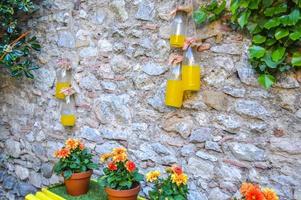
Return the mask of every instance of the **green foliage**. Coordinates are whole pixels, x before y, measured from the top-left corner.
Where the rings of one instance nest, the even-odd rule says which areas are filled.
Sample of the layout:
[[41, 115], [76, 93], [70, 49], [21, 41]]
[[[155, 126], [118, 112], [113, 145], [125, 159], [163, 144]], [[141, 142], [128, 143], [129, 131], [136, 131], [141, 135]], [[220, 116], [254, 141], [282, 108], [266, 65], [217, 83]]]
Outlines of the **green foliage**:
[[290, 66], [298, 67], [301, 66], [301, 55], [299, 47], [300, 47], [301, 31], [301, 16], [300, 12], [301, 4], [301, 0], [296, 0], [292, 1], [288, 0], [275, 1], [269, 0], [232, 0], [230, 8], [232, 15], [231, 19], [232, 23], [237, 24], [240, 28], [248, 31], [252, 37], [252, 43], [253, 43], [249, 49], [249, 55], [252, 65], [260, 74], [258, 81], [264, 88], [268, 89], [276, 82], [275, 75], [280, 72], [284, 72], [290, 69]]
[[165, 179], [160, 179], [156, 180], [154, 184], [155, 184], [153, 189], [149, 191], [149, 194], [150, 200], [185, 200], [187, 199], [188, 191], [188, 186], [183, 184], [179, 185], [179, 186], [171, 181], [171, 175], [170, 175]]
[[218, 0], [212, 0], [210, 4], [206, 5], [200, 6], [198, 10], [193, 13], [193, 17], [194, 21], [198, 24], [203, 24], [207, 22], [211, 22], [218, 19], [223, 13], [225, 9], [226, 5], [226, 0], [223, 0], [220, 4], [216, 1]]
[[103, 169], [104, 175], [98, 179], [99, 184], [101, 188], [106, 187], [108, 187], [112, 189], [121, 190], [127, 190], [133, 188], [133, 186], [143, 180], [143, 175], [139, 173], [137, 168], [133, 171], [131, 172], [126, 169], [125, 164], [127, 161], [123, 162], [118, 162], [113, 164], [117, 166], [116, 170], [112, 170], [107, 167]]
[[32, 56], [31, 58], [32, 51], [39, 51], [41, 47], [39, 43], [35, 37], [28, 37], [29, 32], [25, 32], [20, 28], [25, 18], [34, 12], [36, 8], [32, 0], [2, 0], [0, 3], [0, 61], [0, 67], [4, 67], [9, 72], [11, 76], [16, 77], [25, 76], [32, 79], [34, 77], [31, 71], [40, 68], [32, 62]]
[[93, 154], [89, 153], [87, 148], [86, 150], [86, 148], [82, 150], [78, 146], [76, 149], [72, 150], [71, 151], [70, 155], [66, 158], [62, 158], [55, 164], [54, 168], [54, 172], [59, 175], [63, 174], [63, 175], [65, 179], [69, 179], [72, 175], [74, 173], [86, 172], [86, 171], [99, 168], [98, 167], [98, 165], [92, 161]]

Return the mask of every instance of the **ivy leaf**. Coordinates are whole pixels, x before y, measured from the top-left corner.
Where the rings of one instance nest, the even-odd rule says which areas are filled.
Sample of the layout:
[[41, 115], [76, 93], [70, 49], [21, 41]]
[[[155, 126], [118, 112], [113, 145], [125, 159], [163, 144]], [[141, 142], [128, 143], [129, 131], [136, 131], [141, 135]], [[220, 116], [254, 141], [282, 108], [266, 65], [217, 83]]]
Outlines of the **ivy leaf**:
[[278, 19], [276, 19], [274, 18], [269, 20], [264, 24], [264, 28], [268, 29], [272, 29], [271, 28], [279, 26], [280, 22]]
[[251, 13], [249, 10], [247, 10], [243, 12], [238, 19], [238, 23], [242, 29], [248, 22], [248, 19]]
[[263, 58], [260, 59], [265, 62], [265, 63], [268, 67], [273, 69], [277, 68], [277, 66], [279, 63], [273, 61], [270, 53], [268, 51], [268, 54], [267, 52]]
[[300, 11], [298, 9], [294, 9], [289, 15], [286, 15], [279, 17], [279, 21], [285, 26], [291, 26], [296, 24], [299, 20], [300, 15]]
[[252, 42], [256, 44], [260, 44], [266, 41], [266, 37], [258, 34], [259, 35], [255, 35], [253, 38]]
[[210, 11], [215, 10], [213, 9], [217, 8], [218, 4], [217, 0], [212, 0], [210, 4], [207, 6], [207, 10]]
[[280, 4], [276, 6], [274, 6], [270, 8], [265, 9], [264, 14], [266, 16], [270, 17], [278, 14], [283, 13], [287, 11], [287, 4], [285, 3], [281, 3], [283, 4]]
[[226, 5], [226, 0], [223, 0], [223, 1], [217, 8], [213, 10], [214, 14], [219, 16], [225, 9]]
[[265, 43], [267, 46], [271, 46], [277, 42], [274, 38], [270, 38], [268, 39], [267, 39]]
[[289, 31], [286, 29], [285, 29], [281, 28], [283, 29], [278, 29], [275, 34], [275, 38], [278, 40], [280, 40], [280, 39], [285, 37], [289, 35]]
[[253, 58], [260, 58], [264, 56], [266, 51], [265, 48], [264, 48], [260, 46], [259, 46], [254, 45], [249, 48], [250, 57]]
[[262, 2], [264, 7], [267, 8], [265, 7], [270, 7], [272, 5], [273, 1], [274, 0], [263, 0]]
[[292, 33], [289, 35], [289, 37], [290, 39], [294, 41], [295, 41], [301, 38], [301, 31], [296, 31]]
[[207, 19], [207, 13], [200, 9], [198, 10], [193, 13], [193, 17], [194, 21], [198, 24], [203, 24]]
[[286, 50], [284, 47], [280, 47], [278, 48], [274, 51], [272, 53], [272, 59], [275, 63], [276, 62], [280, 61], [283, 57], [285, 53], [285, 49]]
[[259, 84], [265, 88], [265, 89], [269, 89], [276, 81], [275, 77], [269, 74], [263, 74], [259, 76], [258, 80]]
[[241, 1], [237, 0], [232, 0], [230, 6], [230, 10], [232, 14], [236, 13], [236, 12], [239, 7], [239, 2]]
[[252, 0], [249, 5], [248, 8], [253, 9], [258, 9], [258, 6], [261, 0]]
[[297, 67], [301, 67], [301, 52], [297, 52], [293, 54], [291, 63], [292, 63], [293, 66]]

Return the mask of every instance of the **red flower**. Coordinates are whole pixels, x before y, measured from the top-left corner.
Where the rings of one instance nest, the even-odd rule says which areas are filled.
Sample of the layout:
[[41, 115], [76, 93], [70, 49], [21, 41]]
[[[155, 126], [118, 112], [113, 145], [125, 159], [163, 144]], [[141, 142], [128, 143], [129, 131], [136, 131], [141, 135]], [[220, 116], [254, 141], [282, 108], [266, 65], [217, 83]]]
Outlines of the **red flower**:
[[173, 165], [171, 168], [173, 173], [178, 174], [176, 175], [181, 175], [183, 172], [182, 168], [176, 165]]
[[135, 163], [131, 161], [127, 161], [125, 165], [126, 169], [130, 172], [131, 172], [135, 171], [136, 167]]
[[108, 164], [108, 169], [112, 171], [116, 171], [117, 169], [117, 165], [115, 163], [111, 162], [109, 163]]
[[265, 200], [265, 198], [263, 194], [260, 189], [261, 188], [255, 187], [253, 187], [249, 189], [245, 195], [246, 200]]

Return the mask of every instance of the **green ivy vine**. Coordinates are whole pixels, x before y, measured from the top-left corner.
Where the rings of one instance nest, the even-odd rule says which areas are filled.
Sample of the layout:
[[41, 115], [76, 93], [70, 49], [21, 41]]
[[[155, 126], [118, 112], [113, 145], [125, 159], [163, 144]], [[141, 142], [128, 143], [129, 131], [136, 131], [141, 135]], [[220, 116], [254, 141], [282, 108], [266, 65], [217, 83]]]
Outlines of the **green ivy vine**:
[[29, 37], [30, 31], [25, 31], [21, 28], [24, 24], [28, 18], [36, 9], [35, 4], [30, 0], [1, 0], [0, 5], [0, 67], [4, 68], [8, 71], [11, 76], [15, 77], [19, 77], [24, 75], [29, 78], [34, 78], [32, 71], [39, 68], [37, 65], [32, 62], [31, 56], [33, 51], [40, 51], [41, 47], [35, 36]]
[[[258, 79], [259, 84], [268, 90], [276, 81], [276, 75], [293, 69], [301, 67], [301, 0], [231, 0], [230, 9], [231, 17], [229, 22], [234, 29], [240, 29], [249, 33], [252, 38], [252, 44], [249, 48], [249, 58], [252, 65], [260, 75]], [[219, 19], [226, 9], [224, 0], [220, 4], [216, 0], [212, 0], [210, 4], [201, 6], [198, 10], [194, 12], [193, 17], [197, 24], [202, 24]]]

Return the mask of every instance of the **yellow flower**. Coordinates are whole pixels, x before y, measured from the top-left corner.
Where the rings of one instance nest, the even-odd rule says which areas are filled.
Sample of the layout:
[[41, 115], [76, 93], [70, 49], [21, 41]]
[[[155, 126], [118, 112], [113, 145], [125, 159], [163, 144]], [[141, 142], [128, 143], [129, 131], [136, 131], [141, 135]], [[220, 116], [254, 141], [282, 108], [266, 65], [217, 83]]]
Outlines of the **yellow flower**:
[[179, 186], [182, 185], [180, 184], [186, 185], [188, 180], [188, 176], [184, 173], [178, 175], [178, 174], [175, 173], [171, 175], [171, 177], [172, 183], [176, 183], [178, 187]]
[[119, 148], [114, 148], [112, 152], [114, 155], [124, 154], [128, 151], [123, 147], [117, 147]]
[[158, 180], [159, 175], [160, 177], [160, 172], [158, 171], [152, 171], [146, 174], [146, 180], [149, 182], [154, 182], [154, 181]]
[[263, 191], [263, 194], [266, 200], [279, 200], [279, 198], [275, 191], [273, 189], [267, 188], [265, 188], [261, 191]]
[[112, 153], [106, 153], [100, 156], [100, 160], [102, 163], [106, 161], [110, 158], [112, 157]]
[[117, 163], [118, 162], [125, 162], [127, 159], [128, 158], [126, 153], [122, 153], [120, 154], [115, 155], [114, 153], [113, 158], [113, 162]]

